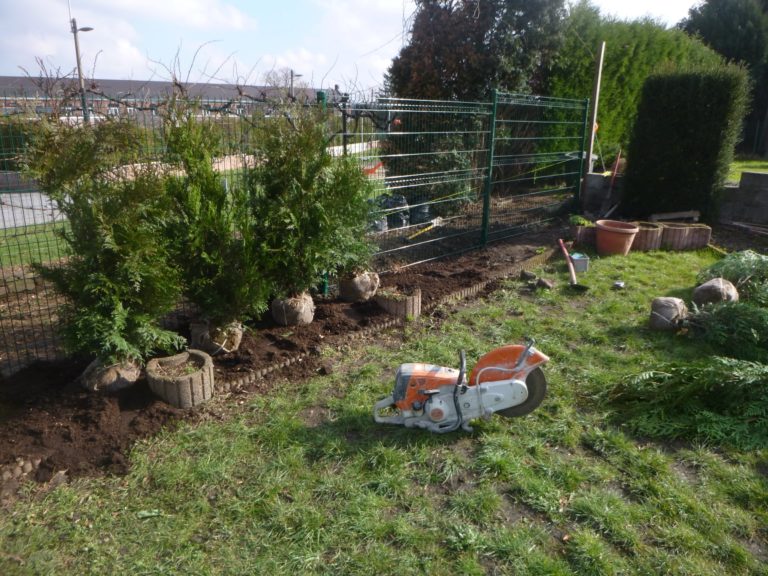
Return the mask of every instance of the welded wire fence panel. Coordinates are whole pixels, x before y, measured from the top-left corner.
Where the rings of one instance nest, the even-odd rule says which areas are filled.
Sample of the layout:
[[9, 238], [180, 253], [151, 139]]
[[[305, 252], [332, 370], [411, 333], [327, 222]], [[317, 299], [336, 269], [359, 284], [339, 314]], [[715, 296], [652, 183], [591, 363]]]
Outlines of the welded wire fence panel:
[[531, 228], [545, 224], [572, 207], [578, 195], [582, 175], [588, 100], [568, 100], [526, 95], [496, 94], [494, 104], [493, 157], [488, 167], [488, 178], [486, 190], [487, 211], [487, 240], [492, 241], [523, 233]]
[[[518, 233], [535, 224], [545, 222], [571, 203], [578, 193], [586, 126], [586, 102], [499, 94], [494, 102], [481, 103], [372, 98], [365, 102], [341, 99], [320, 103], [332, 136], [329, 146], [331, 155], [353, 155], [374, 184], [370, 200], [373, 216], [369, 232], [378, 249], [375, 266], [383, 271], [457, 253]], [[50, 199], [21, 172], [21, 156], [35, 124], [46, 114], [77, 129], [84, 123], [80, 111], [57, 103], [27, 100], [26, 106], [0, 117], [0, 372], [6, 374], [35, 360], [59, 358], [63, 353], [57, 333], [58, 309], [64, 300], [39, 275], [36, 265], [57, 266], [68, 256], [62, 234], [69, 226]], [[218, 135], [219, 146], [211, 152], [214, 167], [226, 187], [244, 186], [248, 168], [256, 165], [256, 127], [286, 112], [269, 103], [243, 99], [189, 101], [189, 111]], [[160, 164], [172, 178], [179, 171], [169, 158], [163, 127], [163, 99], [89, 99], [92, 122], [128, 121], [138, 126], [142, 141], [142, 162]], [[171, 327], [182, 327], [190, 311], [182, 306], [166, 322]], [[10, 110], [7, 98], [3, 110]]]
[[341, 117], [341, 129], [334, 140], [335, 148], [357, 157], [366, 173], [376, 182], [376, 191], [371, 200], [376, 216], [370, 233], [378, 248], [378, 265], [385, 269], [431, 259], [477, 247], [481, 241], [482, 190], [486, 172], [491, 106], [485, 103], [426, 101], [382, 98], [372, 102], [357, 102], [341, 104], [336, 111]]
[[56, 357], [60, 351], [54, 327], [60, 299], [51, 288], [43, 282], [33, 267], [34, 263], [59, 261], [64, 255], [63, 245], [56, 231], [67, 225], [52, 202], [38, 188], [36, 184], [21, 174], [21, 154], [30, 134], [30, 120], [28, 116], [0, 117], [0, 368], [10, 369], [35, 359]]

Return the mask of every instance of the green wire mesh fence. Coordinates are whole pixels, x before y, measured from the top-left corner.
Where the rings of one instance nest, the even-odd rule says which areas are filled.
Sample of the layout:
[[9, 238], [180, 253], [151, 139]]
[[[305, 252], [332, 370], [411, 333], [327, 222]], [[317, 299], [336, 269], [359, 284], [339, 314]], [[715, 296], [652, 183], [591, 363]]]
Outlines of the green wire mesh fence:
[[[573, 204], [579, 193], [586, 135], [587, 102], [496, 93], [492, 102], [452, 102], [377, 98], [357, 101], [334, 93], [332, 102], [319, 93], [316, 105], [324, 108], [330, 134], [329, 153], [353, 155], [374, 184], [370, 234], [378, 248], [376, 266], [381, 272], [469, 250], [546, 224]], [[32, 361], [59, 358], [63, 353], [57, 337], [57, 311], [62, 299], [35, 272], [35, 263], [55, 264], [67, 256], [61, 233], [68, 226], [53, 204], [22, 171], [21, 160], [30, 124], [56, 108], [43, 101], [23, 112], [0, 117], [0, 372], [7, 374]], [[222, 144], [214, 166], [225, 182], [235, 185], [256, 157], [253, 127], [279, 113], [280, 107], [250, 98], [195, 101], [197, 119], [215, 126]], [[163, 101], [91, 99], [92, 121], [109, 121], [113, 118], [130, 119], [144, 130], [147, 162], [157, 160], [164, 148], [158, 111]], [[62, 122], [83, 122], [68, 109], [57, 111]]]

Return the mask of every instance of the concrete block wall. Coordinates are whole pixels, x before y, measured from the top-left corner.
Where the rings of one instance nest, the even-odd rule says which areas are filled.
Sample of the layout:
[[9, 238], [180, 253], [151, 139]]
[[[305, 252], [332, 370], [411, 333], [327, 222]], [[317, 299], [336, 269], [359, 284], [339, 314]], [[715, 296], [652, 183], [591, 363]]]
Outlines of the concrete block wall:
[[722, 194], [719, 215], [720, 222], [741, 222], [759, 224], [768, 224], [768, 173], [743, 172], [738, 186], [726, 186]]

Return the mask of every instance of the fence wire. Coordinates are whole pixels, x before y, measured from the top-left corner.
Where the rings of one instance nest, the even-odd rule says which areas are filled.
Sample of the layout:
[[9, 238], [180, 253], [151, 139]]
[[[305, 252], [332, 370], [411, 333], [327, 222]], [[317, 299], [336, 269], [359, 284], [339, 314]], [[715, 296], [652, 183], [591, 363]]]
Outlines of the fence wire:
[[[317, 103], [325, 109], [330, 134], [329, 153], [354, 156], [373, 183], [371, 237], [377, 247], [376, 268], [390, 270], [469, 250], [543, 224], [570, 206], [579, 193], [586, 133], [587, 102], [515, 95], [497, 94], [492, 102], [451, 102], [380, 98], [357, 101], [341, 98]], [[21, 161], [30, 123], [38, 121], [40, 115], [56, 113], [63, 122], [83, 122], [72, 109], [60, 110], [42, 100], [22, 108], [10, 106], [6, 97], [3, 110], [15, 113], [0, 117], [0, 372], [7, 374], [33, 361], [59, 358], [63, 353], [57, 334], [57, 311], [63, 300], [37, 273], [37, 264], [55, 265], [68, 256], [61, 235], [68, 225], [55, 206], [23, 172]], [[194, 101], [199, 121], [214, 124], [221, 140], [221, 152], [213, 161], [223, 180], [234, 186], [254, 157], [253, 126], [269, 121], [275, 110], [270, 104], [249, 99], [237, 100]], [[136, 102], [90, 99], [92, 121], [106, 121], [116, 117], [130, 119], [144, 130], [146, 161], [156, 161], [163, 149], [160, 119], [156, 111], [163, 103], [146, 99]]]

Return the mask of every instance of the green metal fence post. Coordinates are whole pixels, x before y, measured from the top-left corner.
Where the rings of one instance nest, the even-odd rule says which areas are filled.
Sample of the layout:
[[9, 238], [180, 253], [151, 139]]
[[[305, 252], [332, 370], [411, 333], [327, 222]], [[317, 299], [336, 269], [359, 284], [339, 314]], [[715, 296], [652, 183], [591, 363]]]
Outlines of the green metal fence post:
[[481, 243], [484, 247], [488, 243], [488, 238], [490, 215], [491, 192], [493, 184], [493, 169], [495, 149], [496, 127], [496, 122], [498, 103], [498, 91], [494, 88], [493, 93], [492, 115], [491, 113], [489, 136], [490, 140], [488, 150], [487, 172], [484, 190]]
[[575, 188], [574, 207], [578, 208], [580, 204], [580, 200], [584, 178], [585, 178], [584, 170], [586, 162], [591, 162], [591, 158], [586, 160], [585, 156], [588, 152], [586, 151], [589, 126], [589, 100], [587, 97], [584, 102], [583, 126], [581, 151], [579, 156], [580, 160], [577, 184]]

